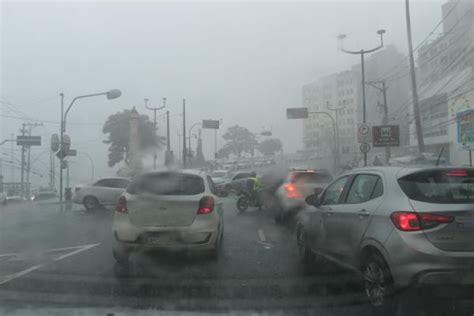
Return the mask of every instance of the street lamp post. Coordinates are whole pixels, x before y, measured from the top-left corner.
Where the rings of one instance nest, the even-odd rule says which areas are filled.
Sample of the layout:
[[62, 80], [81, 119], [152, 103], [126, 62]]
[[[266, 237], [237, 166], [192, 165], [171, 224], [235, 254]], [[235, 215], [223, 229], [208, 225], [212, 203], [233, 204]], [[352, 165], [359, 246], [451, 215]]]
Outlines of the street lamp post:
[[[366, 54], [374, 52], [380, 49], [384, 46], [383, 39], [383, 35], [386, 31], [382, 29], [377, 31], [377, 33], [380, 37], [380, 44], [376, 47], [368, 50], [362, 49], [358, 51], [353, 51], [347, 50], [343, 48], [343, 40], [347, 37], [344, 33], [338, 36], [340, 48], [339, 49], [344, 52], [350, 54], [356, 54], [361, 56], [361, 67], [362, 81], [361, 85], [362, 89], [362, 94], [363, 116], [363, 123], [366, 123], [366, 106], [365, 83], [365, 62], [364, 58]], [[364, 152], [364, 166], [367, 166], [367, 154], [368, 153]]]
[[60, 148], [59, 152], [60, 166], [60, 199], [61, 209], [62, 211], [63, 193], [63, 167], [65, 155], [68, 154], [63, 151], [64, 147], [63, 141], [64, 139], [64, 134], [66, 130], [66, 125], [67, 115], [72, 107], [76, 100], [84, 98], [106, 95], [107, 99], [111, 100], [117, 98], [121, 96], [121, 91], [117, 89], [113, 89], [106, 92], [84, 95], [75, 97], [71, 102], [64, 113], [64, 94], [60, 92], [61, 102], [61, 109], [60, 132]]
[[326, 112], [315, 111], [311, 111], [307, 113], [309, 114], [318, 115], [324, 115], [330, 118], [332, 122], [333, 130], [333, 144], [334, 164], [334, 169], [336, 172], [338, 165], [338, 156], [336, 152], [337, 148], [336, 142], [337, 144], [336, 127], [336, 122], [333, 116]]
[[326, 105], [327, 109], [335, 112], [335, 127], [336, 139], [335, 137], [336, 143], [335, 145], [336, 149], [336, 155], [337, 165], [340, 165], [340, 146], [339, 129], [338, 122], [339, 124], [338, 115], [339, 111], [345, 108], [345, 106], [337, 108], [331, 108], [329, 105], [329, 101]]
[[[153, 111], [154, 113], [154, 124], [155, 136], [157, 132], [157, 111], [162, 109], [166, 107], [166, 99], [167, 98], [163, 97], [163, 106], [159, 107], [149, 107], [148, 104], [149, 99], [144, 99], [146, 108]], [[157, 150], [155, 147], [154, 156], [154, 169], [156, 169], [157, 165]]]
[[189, 150], [188, 151], [190, 155], [192, 153], [191, 140], [191, 133], [193, 128], [197, 126], [202, 126], [202, 123], [196, 123], [192, 125], [189, 129], [188, 136], [189, 142], [188, 146]]

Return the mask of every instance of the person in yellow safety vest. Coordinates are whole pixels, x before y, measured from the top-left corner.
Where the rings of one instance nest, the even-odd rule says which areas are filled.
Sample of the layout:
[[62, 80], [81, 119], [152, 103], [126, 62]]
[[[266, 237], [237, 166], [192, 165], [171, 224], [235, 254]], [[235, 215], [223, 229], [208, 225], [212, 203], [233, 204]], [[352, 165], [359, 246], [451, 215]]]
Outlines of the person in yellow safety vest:
[[250, 189], [251, 197], [251, 199], [255, 199], [254, 200], [259, 202], [260, 206], [262, 204], [262, 200], [260, 194], [260, 193], [264, 187], [264, 186], [261, 181], [257, 176], [255, 171], [252, 171], [249, 178], [253, 183], [253, 187], [251, 191]]

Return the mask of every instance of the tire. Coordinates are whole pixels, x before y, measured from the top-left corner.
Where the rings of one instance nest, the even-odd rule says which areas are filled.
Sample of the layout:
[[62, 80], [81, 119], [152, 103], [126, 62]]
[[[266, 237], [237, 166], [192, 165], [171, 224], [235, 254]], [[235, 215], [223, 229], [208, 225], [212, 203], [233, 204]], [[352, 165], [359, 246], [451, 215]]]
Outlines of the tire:
[[380, 254], [375, 253], [369, 255], [364, 261], [362, 267], [362, 271], [364, 286], [364, 288], [367, 298], [373, 309], [374, 313], [379, 314], [395, 314], [397, 305], [395, 296], [393, 279], [387, 264]]
[[241, 196], [237, 201], [237, 207], [240, 212], [243, 212], [247, 210], [249, 206], [249, 199], [245, 196]]
[[100, 206], [99, 202], [97, 198], [93, 196], [86, 196], [83, 200], [83, 204], [85, 209], [88, 211], [90, 211], [96, 209]]
[[312, 251], [308, 245], [308, 242], [306, 238], [306, 233], [304, 228], [301, 224], [296, 231], [296, 238], [298, 250], [298, 255], [300, 263], [305, 264], [315, 263], [315, 255]]
[[130, 252], [126, 250], [123, 246], [117, 245], [113, 248], [112, 252], [113, 256], [117, 263], [126, 264], [128, 264], [130, 255]]

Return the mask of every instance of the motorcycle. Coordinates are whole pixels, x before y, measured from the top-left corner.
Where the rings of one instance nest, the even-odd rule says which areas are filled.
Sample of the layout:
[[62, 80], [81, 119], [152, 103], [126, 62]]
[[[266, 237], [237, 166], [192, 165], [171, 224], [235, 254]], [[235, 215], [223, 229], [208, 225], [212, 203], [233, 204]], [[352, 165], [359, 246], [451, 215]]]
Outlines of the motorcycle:
[[244, 212], [245, 211], [250, 207], [257, 207], [260, 209], [262, 208], [262, 204], [259, 197], [259, 193], [253, 196], [248, 192], [242, 190], [236, 195], [238, 195], [237, 204], [237, 208], [240, 212]]

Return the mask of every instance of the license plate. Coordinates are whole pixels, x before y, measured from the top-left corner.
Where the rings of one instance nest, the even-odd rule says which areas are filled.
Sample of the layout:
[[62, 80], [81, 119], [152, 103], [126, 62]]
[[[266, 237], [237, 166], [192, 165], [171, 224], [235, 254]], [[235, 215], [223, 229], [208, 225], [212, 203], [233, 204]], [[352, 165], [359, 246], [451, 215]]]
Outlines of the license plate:
[[161, 238], [160, 238], [157, 236], [149, 236], [147, 239], [147, 243], [152, 244], [156, 244], [161, 242]]

